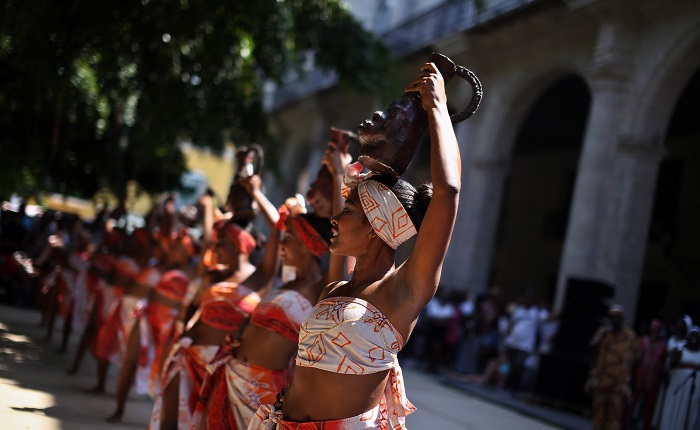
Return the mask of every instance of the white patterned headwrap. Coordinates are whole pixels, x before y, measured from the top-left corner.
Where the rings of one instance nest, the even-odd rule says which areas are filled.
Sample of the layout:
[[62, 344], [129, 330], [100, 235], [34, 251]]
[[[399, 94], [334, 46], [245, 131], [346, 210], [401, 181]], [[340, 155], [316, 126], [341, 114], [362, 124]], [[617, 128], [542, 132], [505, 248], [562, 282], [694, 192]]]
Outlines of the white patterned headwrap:
[[[358, 187], [358, 193], [364, 211], [374, 230], [382, 240], [393, 249], [397, 249], [399, 245], [416, 235], [417, 231], [405, 209], [393, 192], [387, 187], [379, 182], [370, 179], [378, 174], [374, 172], [362, 173], [363, 167], [359, 161], [347, 166], [344, 173], [342, 195], [346, 199], [353, 187]], [[352, 272], [349, 267], [348, 272]]]
[[370, 179], [362, 181], [358, 185], [358, 193], [364, 211], [373, 229], [381, 239], [393, 249], [399, 248], [397, 247], [418, 233], [405, 209], [394, 193], [382, 183]]

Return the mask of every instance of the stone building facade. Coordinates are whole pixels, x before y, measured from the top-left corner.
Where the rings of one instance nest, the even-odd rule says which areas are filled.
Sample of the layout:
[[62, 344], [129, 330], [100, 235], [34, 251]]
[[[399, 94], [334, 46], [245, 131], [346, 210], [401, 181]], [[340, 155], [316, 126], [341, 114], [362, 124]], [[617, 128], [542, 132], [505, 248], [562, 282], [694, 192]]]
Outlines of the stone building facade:
[[[700, 2], [689, 0], [501, 0], [467, 1], [379, 1], [348, 1], [352, 12], [385, 40], [400, 59], [401, 68], [392, 97], [352, 94], [339, 89], [333, 76], [311, 71], [305, 81], [293, 82], [270, 93], [271, 131], [283, 144], [279, 175], [265, 178], [277, 201], [306, 187], [317, 171], [330, 126], [353, 129], [374, 111], [385, 107], [410, 81], [433, 50], [472, 70], [483, 82], [484, 98], [477, 114], [455, 128], [463, 155], [463, 187], [456, 229], [443, 271], [444, 286], [478, 292], [497, 285], [505, 295], [514, 295], [520, 288], [533, 288], [556, 309], [562, 308], [572, 279], [612, 286], [611, 300], [625, 306], [631, 322], [644, 323], [655, 315], [670, 319], [683, 312], [700, 316], [700, 108]], [[469, 102], [468, 85], [451, 81], [448, 87], [449, 107], [456, 111]], [[413, 182], [428, 178], [427, 149], [421, 147], [407, 175]]]

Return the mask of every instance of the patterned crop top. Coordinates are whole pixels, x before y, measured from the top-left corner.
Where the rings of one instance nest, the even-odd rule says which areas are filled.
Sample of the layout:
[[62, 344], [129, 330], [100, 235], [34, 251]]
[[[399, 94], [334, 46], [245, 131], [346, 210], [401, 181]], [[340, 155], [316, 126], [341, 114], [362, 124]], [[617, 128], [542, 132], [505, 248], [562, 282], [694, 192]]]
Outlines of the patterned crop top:
[[259, 295], [243, 285], [232, 282], [220, 282], [208, 288], [203, 295], [201, 300], [200, 307], [192, 317], [188, 323], [187, 330], [191, 329], [198, 320], [215, 328], [231, 332], [235, 332], [245, 323], [260, 301]]
[[250, 324], [263, 328], [268, 329], [285, 337], [293, 342], [298, 342], [300, 325], [305, 320], [312, 308], [311, 304], [303, 295], [296, 291], [287, 289], [278, 289], [271, 292], [265, 295], [254, 311], [251, 316]]
[[353, 297], [332, 297], [320, 301], [311, 311], [307, 319], [301, 326], [297, 358], [295, 362], [297, 366], [312, 367], [331, 372], [345, 374], [370, 374], [398, 367], [397, 355], [403, 345], [402, 336], [385, 315], [370, 303], [362, 299]]

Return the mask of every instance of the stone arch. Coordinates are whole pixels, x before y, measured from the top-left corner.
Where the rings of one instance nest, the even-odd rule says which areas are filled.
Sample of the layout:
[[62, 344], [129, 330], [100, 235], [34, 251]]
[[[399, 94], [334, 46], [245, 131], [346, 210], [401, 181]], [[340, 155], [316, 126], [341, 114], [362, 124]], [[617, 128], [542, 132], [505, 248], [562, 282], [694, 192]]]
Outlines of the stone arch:
[[659, 254], [648, 239], [655, 229], [653, 221], [658, 204], [655, 200], [664, 187], [659, 182], [667, 183], [663, 170], [676, 171], [674, 166], [665, 166], [664, 158], [668, 158], [667, 134], [677, 105], [691, 79], [700, 70], [700, 57], [696, 53], [700, 53], [700, 28], [683, 32], [666, 42], [663, 51], [663, 55], [646, 57], [644, 68], [634, 72], [638, 77], [633, 86], [635, 105], [629, 108], [617, 139], [615, 175], [613, 182], [617, 184], [614, 204], [610, 206], [613, 221], [606, 226], [608, 230], [605, 236], [608, 241], [604, 248], [611, 251], [615, 273], [616, 297], [620, 294], [619, 301], [626, 300], [630, 311], [630, 321], [647, 321], [657, 309], [651, 305], [665, 301], [665, 296], [653, 295], [669, 288], [644, 275], [651, 257]]
[[470, 144], [465, 148], [464, 157], [467, 166], [464, 170], [462, 197], [454, 237], [466, 239], [459, 243], [459, 248], [453, 246], [446, 259], [446, 265], [463, 268], [467, 260], [467, 271], [445, 271], [443, 278], [448, 282], [457, 282], [475, 291], [490, 288], [492, 260], [499, 215], [502, 207], [503, 190], [514, 143], [518, 132], [518, 124], [522, 123], [530, 108], [546, 89], [559, 80], [569, 76], [581, 76], [571, 64], [550, 63], [541, 67], [527, 68], [504, 78], [492, 77], [491, 81], [499, 84], [494, 87], [489, 87], [489, 79], [484, 79], [485, 102], [478, 114], [468, 121], [465, 128], [457, 130], [458, 135], [469, 136]]
[[652, 196], [653, 207], [647, 237], [644, 263], [641, 276], [638, 310], [638, 316], [642, 322], [648, 322], [651, 318], [667, 315], [672, 318], [686, 313], [695, 319], [699, 317], [700, 294], [695, 287], [700, 280], [700, 229], [697, 225], [697, 220], [700, 215], [700, 185], [700, 124], [697, 120], [700, 112], [697, 102], [700, 92], [700, 65], [684, 83], [684, 87], [672, 107], [672, 115], [669, 119], [663, 138], [664, 155], [655, 178], [656, 189]]
[[684, 34], [663, 57], [656, 63], [654, 72], [650, 74], [650, 79], [645, 83], [651, 91], [641, 91], [639, 107], [629, 122], [630, 134], [635, 135], [641, 133], [639, 137], [643, 140], [648, 140], [651, 136], [655, 144], [660, 144], [665, 136], [676, 104], [687, 83], [700, 66], [700, 27], [696, 26]]
[[[524, 287], [538, 289], [541, 299], [554, 296], [575, 182], [589, 114], [592, 95], [588, 84], [581, 75], [570, 73], [548, 74], [546, 81], [527, 82], [522, 94], [514, 96], [518, 119], [511, 122], [518, 125], [509, 128], [507, 144], [500, 149], [509, 151], [501, 156], [509, 159], [491, 266], [493, 281], [511, 294]], [[528, 252], [528, 249], [539, 249], [536, 253]]]
[[511, 126], [515, 124], [521, 124], [532, 107], [545, 91], [553, 85], [562, 80], [573, 77], [579, 77], [585, 82], [587, 87], [590, 88], [584, 77], [572, 69], [564, 68], [555, 68], [532, 74], [523, 79], [514, 80], [493, 96], [508, 103], [504, 110], [495, 111], [504, 107], [496, 105], [483, 115], [488, 118], [487, 123], [483, 124], [482, 131], [495, 131], [492, 138], [488, 139], [488, 148], [482, 148], [476, 155], [477, 159], [499, 160], [504, 161], [509, 160], [513, 151], [519, 128]]

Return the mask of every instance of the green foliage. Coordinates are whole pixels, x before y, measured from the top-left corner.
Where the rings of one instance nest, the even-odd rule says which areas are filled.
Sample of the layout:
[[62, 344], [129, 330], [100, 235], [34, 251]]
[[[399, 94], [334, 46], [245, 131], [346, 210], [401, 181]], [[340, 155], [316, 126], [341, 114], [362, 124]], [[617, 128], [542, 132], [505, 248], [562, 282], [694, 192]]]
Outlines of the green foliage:
[[103, 186], [120, 194], [129, 180], [136, 179], [145, 191], [156, 192], [175, 187], [184, 168], [184, 160], [175, 142], [180, 138], [192, 140], [194, 144], [217, 150], [223, 149], [225, 135], [238, 142], [270, 143], [262, 103], [264, 82], [281, 80], [291, 71], [302, 72], [309, 59], [324, 69], [337, 70], [343, 86], [361, 91], [382, 91], [385, 71], [392, 61], [388, 51], [353, 19], [338, 0], [260, 0], [245, 2], [225, 0], [181, 0], [177, 1], [117, 0], [58, 2], [51, 0], [6, 0], [0, 4], [0, 156], [5, 166], [0, 171], [0, 195], [12, 192], [57, 191], [88, 197]]

